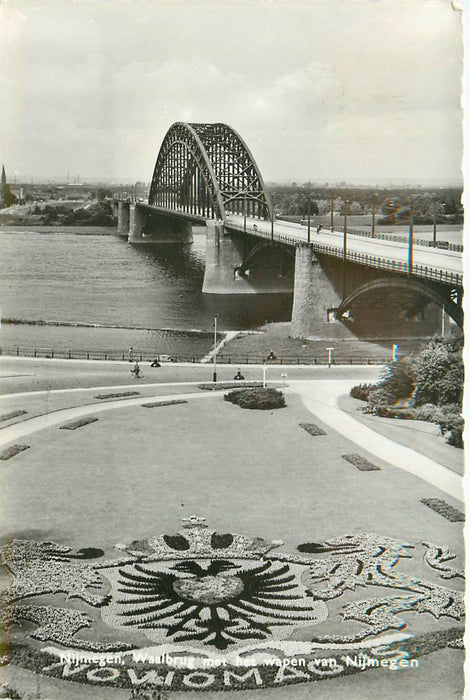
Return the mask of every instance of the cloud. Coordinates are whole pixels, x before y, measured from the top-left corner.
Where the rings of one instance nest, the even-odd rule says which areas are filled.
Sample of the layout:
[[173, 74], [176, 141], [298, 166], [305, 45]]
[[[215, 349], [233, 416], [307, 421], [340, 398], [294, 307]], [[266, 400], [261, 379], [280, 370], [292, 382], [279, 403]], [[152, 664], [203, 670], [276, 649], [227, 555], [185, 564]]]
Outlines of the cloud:
[[3, 18], [0, 99], [3, 121], [0, 149], [10, 169], [52, 175], [74, 170], [86, 174], [149, 179], [160, 143], [173, 121], [228, 122], [246, 139], [267, 179], [279, 179], [298, 173], [310, 179], [377, 176], [406, 177], [409, 170], [423, 176], [458, 177], [461, 140], [459, 101], [462, 53], [460, 20], [444, 1], [406, 0], [319, 0], [308, 4], [301, 0], [253, 1], [205, 0], [148, 2], [144, 0], [103, 2], [94, 0], [73, 3], [12, 0], [1, 8]]

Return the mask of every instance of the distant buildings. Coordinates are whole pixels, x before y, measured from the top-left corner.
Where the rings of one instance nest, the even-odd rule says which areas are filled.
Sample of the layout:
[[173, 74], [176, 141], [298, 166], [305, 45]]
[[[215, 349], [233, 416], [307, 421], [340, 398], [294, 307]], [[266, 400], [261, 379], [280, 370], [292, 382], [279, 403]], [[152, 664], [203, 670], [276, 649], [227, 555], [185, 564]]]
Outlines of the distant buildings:
[[17, 197], [12, 193], [9, 184], [8, 186], [4, 164], [2, 168], [0, 188], [0, 209], [6, 208], [17, 202]]

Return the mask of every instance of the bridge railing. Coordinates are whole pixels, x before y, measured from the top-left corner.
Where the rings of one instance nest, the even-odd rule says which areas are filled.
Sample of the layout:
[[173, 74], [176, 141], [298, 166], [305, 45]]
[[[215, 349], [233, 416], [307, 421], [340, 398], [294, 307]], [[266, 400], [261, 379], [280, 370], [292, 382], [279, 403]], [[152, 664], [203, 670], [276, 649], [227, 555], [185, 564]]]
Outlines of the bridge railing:
[[[409, 267], [408, 262], [392, 260], [378, 256], [352, 251], [347, 251], [346, 258], [348, 261], [374, 268], [405, 274], [409, 274]], [[414, 276], [453, 285], [459, 286], [463, 286], [463, 275], [458, 274], [427, 266], [415, 264], [411, 268], [411, 274]], [[313, 246], [315, 251], [339, 258], [344, 259], [343, 249], [341, 248], [315, 243]]]
[[272, 239], [278, 242], [285, 243], [289, 245], [297, 245], [302, 242], [299, 238], [278, 233], [276, 233], [272, 236], [270, 232], [263, 231], [252, 225], [247, 225], [246, 228], [242, 225], [230, 222], [227, 226], [229, 228], [245, 232], [250, 235], [253, 235], [270, 240]]
[[[349, 262], [403, 274], [409, 274], [408, 261], [400, 261], [353, 251], [346, 251], [346, 258]], [[413, 276], [458, 286], [463, 286], [463, 275], [446, 271], [436, 268], [416, 264], [412, 265], [411, 274]], [[250, 225], [246, 227], [246, 233], [262, 238], [295, 246], [306, 242], [294, 237], [274, 232], [273, 236], [269, 231], [263, 231]], [[314, 251], [344, 260], [343, 248], [328, 244], [324, 244], [313, 241], [312, 244]], [[229, 228], [245, 231], [245, 226], [230, 222]]]
[[[384, 233], [376, 232], [373, 237], [371, 233], [372, 232], [359, 229], [348, 227], [347, 232], [351, 234], [372, 239], [382, 240], [407, 244], [409, 243], [409, 235], [400, 235], [388, 233]], [[435, 243], [431, 240], [413, 238], [413, 245], [443, 249], [456, 252], [463, 252], [464, 247], [460, 244], [453, 244], [446, 241], [438, 241]], [[335, 226], [335, 230], [344, 234], [344, 227], [340, 226]]]

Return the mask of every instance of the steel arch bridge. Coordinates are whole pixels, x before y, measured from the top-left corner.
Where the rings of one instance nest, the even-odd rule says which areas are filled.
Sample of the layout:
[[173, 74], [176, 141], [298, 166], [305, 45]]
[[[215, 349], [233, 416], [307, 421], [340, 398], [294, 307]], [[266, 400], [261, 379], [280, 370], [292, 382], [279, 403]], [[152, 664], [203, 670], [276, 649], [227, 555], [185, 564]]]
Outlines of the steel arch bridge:
[[225, 221], [227, 215], [235, 214], [262, 219], [272, 218], [272, 202], [265, 188], [261, 174], [245, 142], [232, 128], [222, 123], [210, 124], [177, 122], [170, 127], [162, 143], [153, 173], [148, 204], [169, 211], [205, 219], [217, 219]]

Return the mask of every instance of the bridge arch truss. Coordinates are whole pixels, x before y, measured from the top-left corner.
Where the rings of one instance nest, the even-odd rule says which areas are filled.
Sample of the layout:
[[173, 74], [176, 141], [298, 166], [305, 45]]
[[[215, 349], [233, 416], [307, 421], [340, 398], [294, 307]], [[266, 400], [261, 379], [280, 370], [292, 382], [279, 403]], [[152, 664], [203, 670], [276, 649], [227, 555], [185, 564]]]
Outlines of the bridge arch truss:
[[203, 219], [211, 218], [225, 220], [228, 215], [235, 214], [262, 219], [270, 218], [272, 213], [271, 200], [265, 189], [261, 174], [246, 144], [232, 128], [224, 124], [193, 124], [178, 122], [171, 126], [162, 143], [154, 169], [149, 196], [149, 205]]

